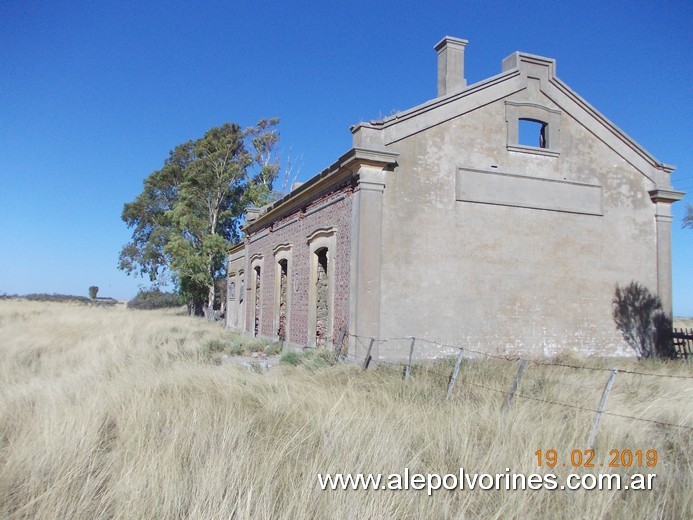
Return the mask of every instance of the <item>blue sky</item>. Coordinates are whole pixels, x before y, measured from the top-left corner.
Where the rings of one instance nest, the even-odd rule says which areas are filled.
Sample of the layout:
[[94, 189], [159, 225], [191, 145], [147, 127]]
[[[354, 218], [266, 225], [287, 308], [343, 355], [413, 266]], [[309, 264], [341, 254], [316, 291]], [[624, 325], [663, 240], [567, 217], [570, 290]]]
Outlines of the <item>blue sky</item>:
[[[590, 2], [497, 2], [264, 2], [34, 1], [4, 0], [0, 4], [0, 228], [4, 243], [0, 260], [0, 293], [58, 292], [86, 295], [89, 285], [99, 285], [101, 295], [130, 299], [145, 280], [127, 276], [116, 268], [118, 253], [131, 234], [119, 217], [124, 203], [135, 199], [146, 176], [160, 167], [174, 145], [199, 137], [210, 127], [230, 120], [247, 127], [263, 117], [280, 117], [281, 155], [300, 165], [299, 181], [314, 175], [351, 147], [350, 125], [414, 106], [436, 96], [436, 55], [432, 46], [445, 34], [469, 39], [464, 67], [469, 84], [499, 73], [502, 59], [516, 49], [555, 58], [559, 77], [662, 162], [676, 165], [673, 186], [693, 192], [692, 107], [693, 2]], [[674, 314], [693, 316], [693, 230], [680, 229], [686, 202], [675, 204], [673, 231]]]

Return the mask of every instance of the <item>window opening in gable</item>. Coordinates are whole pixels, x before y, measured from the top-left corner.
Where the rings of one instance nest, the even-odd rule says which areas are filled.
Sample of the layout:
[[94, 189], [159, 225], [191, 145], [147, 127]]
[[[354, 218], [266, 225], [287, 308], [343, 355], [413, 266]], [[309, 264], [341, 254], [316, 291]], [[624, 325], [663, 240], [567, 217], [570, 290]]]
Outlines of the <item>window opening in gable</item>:
[[547, 123], [541, 121], [530, 119], [521, 119], [518, 120], [518, 144], [525, 146], [537, 147], [542, 148], [547, 148], [546, 135], [547, 137]]

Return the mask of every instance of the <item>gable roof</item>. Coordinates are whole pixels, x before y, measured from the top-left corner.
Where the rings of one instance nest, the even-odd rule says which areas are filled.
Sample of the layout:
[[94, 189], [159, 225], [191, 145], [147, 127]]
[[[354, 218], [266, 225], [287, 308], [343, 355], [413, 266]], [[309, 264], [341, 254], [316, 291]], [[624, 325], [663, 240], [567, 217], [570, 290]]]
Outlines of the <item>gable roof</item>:
[[556, 76], [556, 63], [554, 59], [520, 52], [515, 52], [503, 60], [501, 73], [460, 90], [437, 98], [379, 121], [359, 124], [351, 127], [355, 146], [383, 147], [509, 96], [527, 88], [530, 78], [539, 80], [540, 91], [563, 111], [569, 114], [580, 124], [636, 169], [653, 182], [657, 189], [671, 190], [670, 175], [675, 167], [660, 162], [635, 141], [575, 92]]

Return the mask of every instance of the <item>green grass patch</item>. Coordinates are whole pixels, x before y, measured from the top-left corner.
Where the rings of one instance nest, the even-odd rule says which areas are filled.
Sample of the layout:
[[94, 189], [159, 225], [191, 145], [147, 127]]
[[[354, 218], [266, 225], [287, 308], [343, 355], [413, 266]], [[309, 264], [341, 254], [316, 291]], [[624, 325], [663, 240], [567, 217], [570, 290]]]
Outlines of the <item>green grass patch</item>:
[[295, 366], [303, 366], [311, 370], [316, 370], [337, 364], [337, 359], [332, 351], [325, 349], [309, 349], [300, 353], [296, 352], [286, 352], [280, 359], [280, 363]]

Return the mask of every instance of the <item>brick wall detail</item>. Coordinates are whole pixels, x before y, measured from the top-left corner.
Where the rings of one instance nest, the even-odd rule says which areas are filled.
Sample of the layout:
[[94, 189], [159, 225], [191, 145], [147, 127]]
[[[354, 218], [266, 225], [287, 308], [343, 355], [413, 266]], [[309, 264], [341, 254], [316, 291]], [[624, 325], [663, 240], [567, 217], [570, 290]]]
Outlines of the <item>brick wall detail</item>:
[[[277, 268], [274, 256], [274, 247], [287, 243], [291, 245], [291, 262], [289, 266], [291, 281], [287, 290], [291, 292], [287, 336], [288, 343], [305, 346], [308, 342], [308, 310], [310, 268], [309, 247], [307, 236], [318, 228], [336, 227], [336, 249], [333, 253], [335, 262], [334, 277], [334, 313], [332, 337], [335, 341], [340, 329], [348, 320], [349, 311], [351, 232], [353, 187], [349, 185], [334, 190], [311, 202], [306, 206], [273, 222], [268, 226], [255, 232], [247, 243], [248, 259], [257, 254], [263, 255], [264, 263], [260, 288], [261, 322], [259, 326], [259, 335], [277, 339], [278, 332], [275, 328], [276, 282]], [[247, 324], [254, 324], [254, 305], [246, 306]], [[253, 241], [253, 237], [261, 234], [269, 230], [267, 235]], [[314, 213], [310, 210], [324, 205]]]

